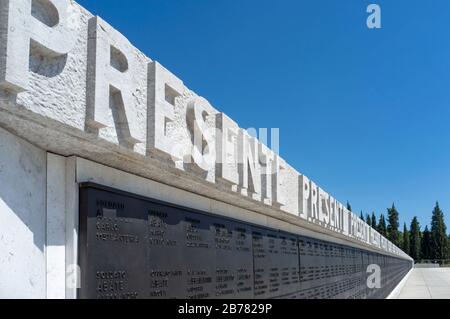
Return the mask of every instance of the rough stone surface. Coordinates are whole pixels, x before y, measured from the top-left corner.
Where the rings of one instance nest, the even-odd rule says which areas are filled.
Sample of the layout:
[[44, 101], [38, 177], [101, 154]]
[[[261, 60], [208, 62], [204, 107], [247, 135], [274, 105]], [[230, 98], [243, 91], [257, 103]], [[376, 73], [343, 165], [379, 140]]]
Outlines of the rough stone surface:
[[0, 128], [0, 262], [0, 298], [46, 298], [46, 268], [45, 251], [46, 229], [46, 153]]

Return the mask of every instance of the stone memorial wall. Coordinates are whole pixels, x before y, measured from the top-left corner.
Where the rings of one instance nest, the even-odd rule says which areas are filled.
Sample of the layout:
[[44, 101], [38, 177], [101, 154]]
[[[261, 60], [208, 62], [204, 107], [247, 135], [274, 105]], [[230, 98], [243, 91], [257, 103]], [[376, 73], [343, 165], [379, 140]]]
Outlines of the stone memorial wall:
[[[70, 0], [0, 0], [0, 161], [0, 177], [14, 181], [13, 193], [4, 183], [0, 188], [0, 230], [4, 236], [0, 242], [0, 264], [16, 275], [0, 278], [0, 296], [22, 293], [14, 287], [14, 280], [19, 280], [26, 288], [26, 296], [53, 296], [75, 298], [76, 294], [64, 278], [81, 258], [81, 270], [74, 273], [75, 283], [81, 278], [84, 286], [78, 292], [81, 297], [105, 297], [116, 295], [127, 297], [205, 297], [269, 298], [282, 297], [383, 297], [399, 281], [412, 262], [409, 257], [305, 175], [294, 169], [264, 143], [258, 140], [199, 95], [188, 88], [177, 76], [133, 46], [126, 38], [106, 22]], [[86, 162], [99, 164], [110, 177], [98, 176], [97, 180], [107, 186], [134, 193], [135, 184], [116, 180], [122, 173], [147, 185], [159, 185], [150, 192], [167, 199], [168, 205], [121, 195], [103, 195], [109, 200], [98, 199], [79, 184], [93, 180], [94, 170], [90, 175], [80, 168]], [[363, 288], [362, 276], [370, 262], [379, 262], [384, 271], [385, 287], [375, 295]], [[254, 224], [225, 218], [242, 211], [248, 220], [259, 220]], [[280, 222], [292, 232], [281, 232], [264, 224]], [[210, 204], [203, 210], [213, 216], [192, 211], [206, 201]], [[33, 198], [35, 211], [23, 204], [23, 198]], [[14, 180], [14, 176], [27, 176], [33, 182], [25, 183], [26, 178]], [[167, 185], [172, 191], [167, 196], [161, 192]], [[27, 264], [39, 265], [34, 274]], [[14, 236], [13, 230], [22, 235], [23, 242]], [[146, 195], [149, 187], [142, 186], [140, 192]], [[39, 158], [28, 163], [29, 154]], [[169, 206], [176, 202], [187, 209]], [[324, 236], [328, 238], [326, 242], [315, 239]], [[214, 207], [227, 207], [227, 213]], [[143, 274], [147, 280], [143, 280], [135, 274]], [[22, 275], [15, 271], [23, 266]], [[181, 193], [185, 201], [179, 203]]]

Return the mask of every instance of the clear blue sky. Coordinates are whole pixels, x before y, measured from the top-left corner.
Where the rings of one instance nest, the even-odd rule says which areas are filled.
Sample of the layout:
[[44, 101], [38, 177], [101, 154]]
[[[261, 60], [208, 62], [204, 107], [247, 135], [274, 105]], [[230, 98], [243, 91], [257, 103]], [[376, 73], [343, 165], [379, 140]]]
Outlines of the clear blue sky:
[[[129, 1], [126, 6], [124, 0], [78, 0], [90, 11], [102, 17], [131, 40], [134, 45], [178, 75], [190, 88], [206, 98], [217, 108], [226, 113], [243, 127], [273, 127], [281, 129], [281, 155], [295, 168], [313, 179], [342, 202], [350, 201], [355, 211], [384, 213], [395, 202], [403, 222], [409, 223], [414, 215], [418, 216], [422, 226], [429, 224], [435, 201], [439, 200], [450, 227], [450, 1], [446, 0], [371, 0], [289, 0], [279, 1], [257, 0], [230, 1], [222, 0], [155, 0]], [[366, 8], [369, 3], [378, 3], [382, 9], [382, 30], [369, 30], [366, 26]]]

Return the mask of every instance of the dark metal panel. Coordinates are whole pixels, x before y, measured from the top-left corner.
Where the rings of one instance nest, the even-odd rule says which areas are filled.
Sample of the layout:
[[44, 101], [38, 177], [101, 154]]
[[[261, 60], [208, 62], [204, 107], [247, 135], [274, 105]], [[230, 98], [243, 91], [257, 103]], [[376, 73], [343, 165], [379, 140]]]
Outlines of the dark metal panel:
[[251, 299], [254, 295], [253, 287], [254, 283], [253, 272], [254, 274], [252, 243], [252, 231], [250, 226], [243, 224], [215, 218], [212, 227], [213, 227], [215, 246], [215, 267], [216, 271], [215, 286], [215, 298]]
[[157, 299], [182, 298], [186, 296], [187, 290], [187, 283], [185, 275], [187, 269], [185, 259], [183, 255], [186, 248], [185, 226], [183, 223], [183, 213], [181, 210], [152, 203], [147, 203], [146, 207], [148, 214], [148, 238], [147, 261], [147, 266], [149, 277], [149, 298]]
[[[194, 299], [217, 298], [253, 298], [253, 263], [250, 227], [227, 220], [222, 220], [215, 218], [171, 208], [170, 213], [165, 215], [163, 242], [169, 244], [160, 246], [151, 245], [153, 242], [160, 243], [160, 239], [154, 237], [161, 234], [161, 230], [154, 229], [154, 225], [162, 224], [161, 212], [168, 208], [158, 207], [149, 213], [150, 226], [150, 233], [154, 238], [150, 240], [149, 259], [149, 272], [151, 277], [150, 290], [150, 298], [187, 298]], [[159, 280], [155, 279], [160, 276]]]
[[289, 295], [296, 292], [300, 291], [299, 270], [299, 261], [298, 240], [297, 236], [291, 234], [285, 233], [279, 233], [279, 240], [281, 244], [281, 254], [280, 258], [281, 276], [281, 295]]
[[134, 200], [105, 191], [94, 189], [80, 189], [81, 206], [80, 216], [81, 250], [80, 259], [82, 287], [79, 292], [79, 297], [89, 299], [126, 299], [145, 298], [148, 290], [147, 281], [142, 279], [146, 273], [146, 249], [147, 215], [142, 202]]
[[273, 298], [290, 294], [294, 292], [298, 291], [298, 258], [297, 240], [296, 236], [266, 229], [253, 227], [254, 275], [255, 280], [254, 293], [255, 298]]
[[325, 283], [322, 279], [322, 272], [323, 260], [320, 251], [320, 242], [314, 239], [305, 237], [299, 237], [300, 261], [300, 273], [301, 289], [307, 291], [315, 297], [315, 291], [310, 288], [320, 287]]
[[182, 212], [182, 227], [185, 238], [185, 246], [182, 252], [185, 267], [184, 280], [187, 286], [185, 294], [185, 298], [190, 299], [210, 299], [215, 297], [214, 281], [215, 275], [215, 254], [214, 235], [211, 230], [212, 219], [209, 217], [188, 212]]
[[[247, 299], [278, 298], [317, 299], [327, 298], [385, 298], [412, 267], [411, 262], [351, 247], [282, 232], [149, 199], [89, 184], [80, 187], [80, 259], [82, 286], [79, 292], [79, 298], [187, 298], [196, 299], [219, 298]], [[373, 290], [367, 287], [367, 266], [374, 263], [381, 267], [382, 288]]]

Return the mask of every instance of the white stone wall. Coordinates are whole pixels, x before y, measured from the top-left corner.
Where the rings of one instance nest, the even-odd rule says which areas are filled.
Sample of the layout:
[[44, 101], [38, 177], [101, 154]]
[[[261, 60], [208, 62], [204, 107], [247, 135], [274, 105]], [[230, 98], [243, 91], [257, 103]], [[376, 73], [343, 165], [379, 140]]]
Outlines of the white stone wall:
[[0, 298], [46, 298], [46, 260], [45, 256], [46, 244], [46, 152], [22, 140], [0, 128]]

